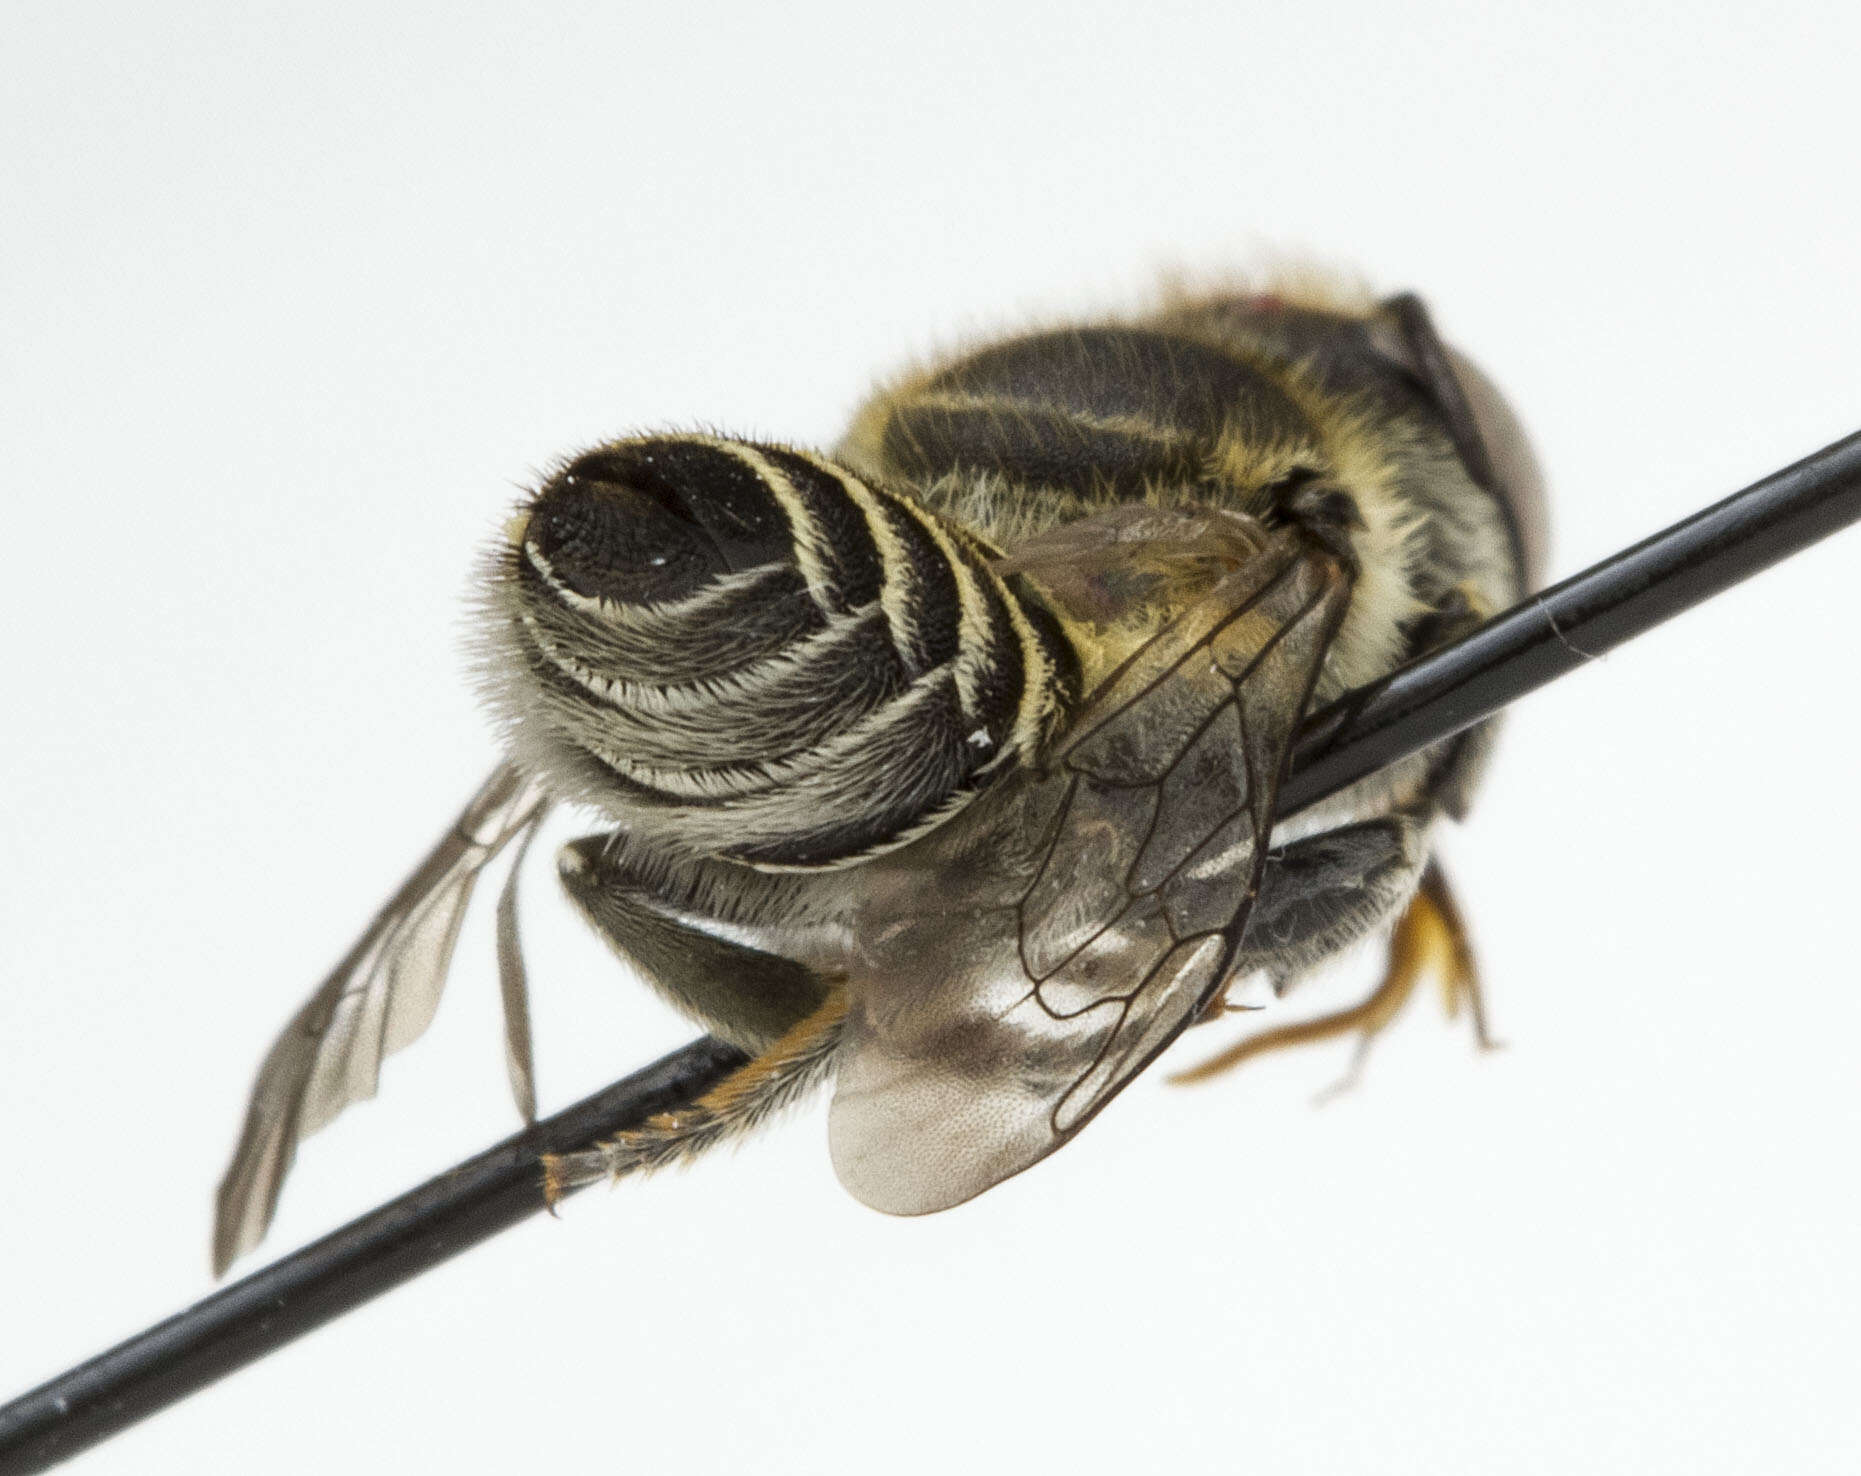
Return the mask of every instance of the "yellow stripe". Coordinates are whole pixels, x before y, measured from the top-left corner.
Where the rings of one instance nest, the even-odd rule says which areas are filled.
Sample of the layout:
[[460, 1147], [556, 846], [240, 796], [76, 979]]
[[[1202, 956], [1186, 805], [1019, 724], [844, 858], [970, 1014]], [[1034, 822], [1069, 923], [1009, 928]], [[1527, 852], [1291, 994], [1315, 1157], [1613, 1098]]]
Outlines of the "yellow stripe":
[[841, 606], [823, 551], [827, 546], [824, 531], [786, 475], [751, 446], [740, 442], [709, 438], [693, 438], [733, 456], [749, 467], [768, 489], [786, 515], [797, 564], [817, 605], [826, 612], [832, 613]]
[[[1007, 395], [984, 395], [945, 391], [900, 399], [896, 408], [908, 411], [926, 409], [956, 413], [986, 413], [1008, 420], [1036, 415], [1063, 420], [1089, 431], [1138, 438], [1174, 452], [1193, 452], [1194, 440], [1177, 428], [1157, 423], [1139, 414], [1101, 415], [1036, 399], [1022, 399]], [[922, 449], [913, 437], [914, 449]]]
[[[874, 492], [841, 466], [803, 452], [810, 464], [836, 477], [865, 518], [879, 548], [886, 575], [881, 595], [895, 643], [903, 645], [910, 633], [910, 600], [897, 598], [892, 570], [911, 567], [880, 509], [880, 499], [899, 507], [923, 526], [945, 556], [957, 582], [960, 598], [957, 681], [959, 697], [967, 714], [974, 714], [977, 667], [988, 651], [987, 606], [975, 580], [990, 579], [1006, 610], [1023, 658], [1023, 685], [1009, 740], [1003, 746], [1002, 753], [1031, 754], [1038, 748], [1054, 709], [1058, 671], [1019, 601], [989, 565], [993, 552], [965, 529], [952, 529], [908, 500]], [[960, 554], [956, 539], [967, 545]]]
[[611, 626], [627, 629], [645, 613], [662, 620], [689, 620], [702, 618], [707, 606], [735, 600], [742, 592], [783, 571], [776, 566], [764, 565], [719, 576], [694, 592], [669, 601], [619, 601], [581, 594], [567, 585], [535, 543], [526, 539], [519, 553], [564, 607], [577, 613], [589, 615]]
[[716, 676], [683, 683], [651, 683], [607, 674], [576, 658], [528, 609], [519, 609], [517, 615], [535, 649], [573, 683], [607, 703], [644, 714], [695, 714], [723, 702], [754, 696], [760, 690], [820, 662], [824, 650], [831, 656], [834, 647], [855, 637], [871, 613], [870, 606], [859, 612], [830, 615], [826, 624], [755, 663], [721, 672]]
[[880, 555], [881, 572], [880, 604], [885, 611], [893, 645], [902, 651], [912, 644], [914, 606], [923, 599], [923, 591], [916, 586], [915, 568], [886, 517], [881, 496], [840, 466], [805, 451], [798, 453], [815, 468], [835, 478], [864, 519]]
[[[915, 587], [915, 570], [890, 527], [884, 509], [890, 507], [911, 520], [927, 533], [949, 569], [958, 589], [959, 619], [954, 675], [964, 716], [975, 717], [980, 668], [987, 659], [989, 630], [986, 601], [977, 582], [978, 574], [974, 561], [964, 556], [941, 520], [908, 499], [867, 487], [843, 468], [809, 455], [810, 463], [836, 476], [863, 515], [879, 546], [886, 576], [881, 593], [896, 644], [903, 646], [910, 638], [913, 625], [912, 605], [925, 599], [925, 591]], [[887, 597], [893, 586], [892, 569], [903, 568], [913, 577], [913, 595], [896, 603]]]
[[893, 497], [889, 499], [929, 535], [951, 571], [958, 589], [959, 617], [957, 652], [953, 665], [959, 701], [966, 719], [977, 717], [979, 679], [989, 654], [990, 634], [986, 602], [972, 561], [964, 557], [940, 520], [906, 499]]
[[992, 568], [987, 571], [1004, 603], [1023, 658], [1023, 688], [1008, 747], [1031, 756], [1041, 744], [1057, 708], [1058, 673], [1053, 659], [1018, 599]]
[[1038, 748], [1056, 706], [1057, 671], [1054, 662], [1021, 603], [992, 566], [1001, 555], [970, 529], [956, 524], [953, 535], [966, 543], [978, 577], [988, 580], [1006, 611], [1012, 635], [1022, 654], [1023, 681], [1015, 717], [1001, 753], [1031, 754]]

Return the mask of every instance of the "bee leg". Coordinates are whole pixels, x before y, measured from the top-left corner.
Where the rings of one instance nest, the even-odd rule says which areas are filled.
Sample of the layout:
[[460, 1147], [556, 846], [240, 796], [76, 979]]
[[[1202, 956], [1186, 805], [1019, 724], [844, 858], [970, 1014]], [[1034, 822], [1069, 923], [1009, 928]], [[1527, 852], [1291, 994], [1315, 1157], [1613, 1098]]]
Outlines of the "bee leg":
[[846, 990], [832, 986], [819, 1006], [766, 1048], [689, 1105], [653, 1116], [638, 1128], [626, 1130], [588, 1150], [543, 1157], [544, 1198], [551, 1209], [569, 1189], [603, 1178], [611, 1181], [687, 1161], [709, 1149], [749, 1131], [817, 1086], [831, 1071], [847, 1009]]
[[716, 1034], [749, 1052], [751, 1058], [695, 1102], [655, 1117], [588, 1150], [544, 1158], [544, 1191], [551, 1207], [567, 1189], [601, 1178], [613, 1179], [685, 1160], [749, 1130], [820, 1083], [830, 1073], [846, 1011], [845, 989], [796, 961], [719, 937], [689, 919], [708, 915], [693, 890], [698, 871], [652, 885], [615, 859], [607, 837], [593, 836], [566, 845], [558, 856], [558, 869], [567, 892], [594, 927], [660, 994]]
[[706, 909], [681, 895], [666, 895], [614, 860], [607, 836], [591, 836], [566, 844], [558, 854], [558, 871], [564, 888], [591, 925], [661, 996], [716, 1035], [756, 1054], [822, 1007], [831, 987], [817, 973], [796, 961], [714, 935], [687, 920]]
[[1478, 966], [1464, 918], [1438, 860], [1431, 862], [1424, 875], [1417, 902], [1426, 904], [1433, 912], [1432, 926], [1437, 929], [1434, 962], [1443, 995], [1444, 1011], [1450, 1020], [1457, 1018], [1463, 1004], [1467, 1007], [1478, 1047], [1483, 1051], [1499, 1049], [1504, 1044], [1491, 1035]]
[[1309, 836], [1268, 853], [1258, 893], [1248, 917], [1236, 967], [1244, 972], [1265, 971], [1281, 993], [1299, 976], [1369, 934], [1401, 910], [1414, 893], [1427, 862], [1426, 821], [1420, 817], [1400, 812], [1385, 818], [1348, 825]]
[[[1424, 972], [1432, 971], [1442, 990], [1444, 1010], [1450, 1020], [1458, 1017], [1463, 1002], [1471, 1014], [1477, 1046], [1484, 1052], [1499, 1047], [1490, 1034], [1478, 970], [1462, 914], [1439, 862], [1430, 862], [1416, 894], [1391, 935], [1386, 976], [1363, 1005], [1332, 1018], [1347, 1020], [1342, 1030], [1356, 1029], [1358, 1038], [1346, 1075], [1318, 1096], [1321, 1103], [1356, 1087], [1374, 1041], [1400, 1012]], [[1362, 1011], [1362, 1019], [1346, 1019]]]
[[1364, 1000], [1349, 1009], [1262, 1032], [1171, 1078], [1178, 1083], [1202, 1081], [1236, 1068], [1246, 1060], [1281, 1049], [1356, 1034], [1359, 1040], [1346, 1076], [1320, 1096], [1322, 1101], [1356, 1084], [1375, 1038], [1391, 1023], [1411, 997], [1424, 972], [1432, 969], [1441, 983], [1450, 1019], [1465, 1001], [1472, 1015], [1477, 1041], [1482, 1049], [1495, 1048], [1488, 1027], [1477, 971], [1462, 916], [1439, 864], [1430, 862], [1422, 872], [1419, 887], [1391, 933], [1385, 976]]

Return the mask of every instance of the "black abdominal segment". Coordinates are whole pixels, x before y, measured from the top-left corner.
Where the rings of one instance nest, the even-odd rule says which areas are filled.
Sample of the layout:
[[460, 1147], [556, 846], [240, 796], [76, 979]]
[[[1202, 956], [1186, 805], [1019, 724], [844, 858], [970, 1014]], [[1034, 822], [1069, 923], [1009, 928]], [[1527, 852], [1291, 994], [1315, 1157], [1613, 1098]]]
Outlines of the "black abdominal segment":
[[881, 434], [881, 447], [888, 464], [916, 479], [993, 473], [1020, 485], [1063, 490], [1088, 499], [1136, 499], [1153, 487], [1194, 485], [1206, 476], [1216, 443], [1228, 436], [1256, 443], [1295, 442], [1309, 435], [1310, 426], [1294, 401], [1267, 375], [1244, 359], [1207, 344], [1146, 328], [1091, 328], [1041, 334], [1010, 341], [961, 360], [899, 399]]
[[1031, 751], [1066, 700], [1064, 638], [989, 568], [990, 550], [912, 502], [825, 459], [783, 447], [697, 437], [657, 437], [613, 444], [577, 458], [538, 495], [513, 560], [518, 641], [538, 685], [553, 738], [603, 770], [623, 804], [716, 828], [711, 853], [775, 866], [827, 866], [895, 844], [960, 805], [985, 779]]

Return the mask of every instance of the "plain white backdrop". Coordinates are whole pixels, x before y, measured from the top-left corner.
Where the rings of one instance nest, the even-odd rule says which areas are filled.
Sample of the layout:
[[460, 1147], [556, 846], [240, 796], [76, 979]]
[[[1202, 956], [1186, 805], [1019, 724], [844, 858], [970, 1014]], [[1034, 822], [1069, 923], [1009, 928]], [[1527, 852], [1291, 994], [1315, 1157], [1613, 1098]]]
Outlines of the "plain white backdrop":
[[[1442, 326], [1504, 383], [1535, 433], [1556, 499], [1554, 574], [1567, 574], [1861, 424], [1854, 10], [1845, 6], [1087, 5], [294, 7], [8, 6], [0, 65], [0, 481], [10, 553], [0, 585], [0, 1167], [0, 1399], [207, 1293], [209, 1201], [267, 1042], [494, 759], [461, 658], [467, 570], [516, 495], [558, 453], [640, 427], [703, 424], [824, 444], [873, 378], [912, 354], [1035, 315], [1138, 303], [1165, 269], [1211, 274], [1305, 251], [1430, 298]], [[959, 1211], [907, 1223], [861, 1209], [833, 1181], [819, 1106], [692, 1172], [584, 1195], [82, 1457], [83, 1472], [646, 1471], [1851, 1472], [1861, 1460], [1856, 907], [1854, 612], [1861, 534], [1844, 535], [1521, 705], [1475, 820], [1443, 842], [1475, 927], [1506, 1052], [1480, 1057], [1426, 998], [1380, 1046], [1357, 1093], [1315, 1109], [1346, 1048], [1280, 1057], [1196, 1091], [1142, 1080], [1066, 1152]], [[287, 1250], [508, 1132], [487, 916], [475, 917], [432, 1034], [386, 1068], [382, 1095], [305, 1146], [266, 1253]], [[692, 1032], [617, 968], [534, 866], [525, 892], [546, 1111], [678, 1045]]]

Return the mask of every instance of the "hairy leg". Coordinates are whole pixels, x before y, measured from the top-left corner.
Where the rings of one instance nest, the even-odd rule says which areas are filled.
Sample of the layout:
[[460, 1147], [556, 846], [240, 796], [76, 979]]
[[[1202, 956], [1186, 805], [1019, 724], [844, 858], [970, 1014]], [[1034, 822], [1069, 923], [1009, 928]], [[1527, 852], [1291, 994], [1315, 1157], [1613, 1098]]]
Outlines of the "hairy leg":
[[691, 1160], [707, 1150], [751, 1130], [819, 1085], [831, 1072], [847, 1008], [844, 989], [831, 988], [821, 1005], [768, 1047], [687, 1107], [654, 1116], [638, 1128], [628, 1130], [583, 1152], [544, 1156], [544, 1196], [551, 1208], [566, 1190], [602, 1178], [613, 1180]]
[[557, 861], [564, 888], [594, 929], [662, 996], [711, 1032], [755, 1054], [821, 1007], [829, 991], [826, 981], [803, 964], [703, 928], [707, 910], [694, 894], [708, 877], [703, 871], [679, 878], [679, 886], [653, 884], [615, 858], [606, 837], [592, 835], [563, 846]]

